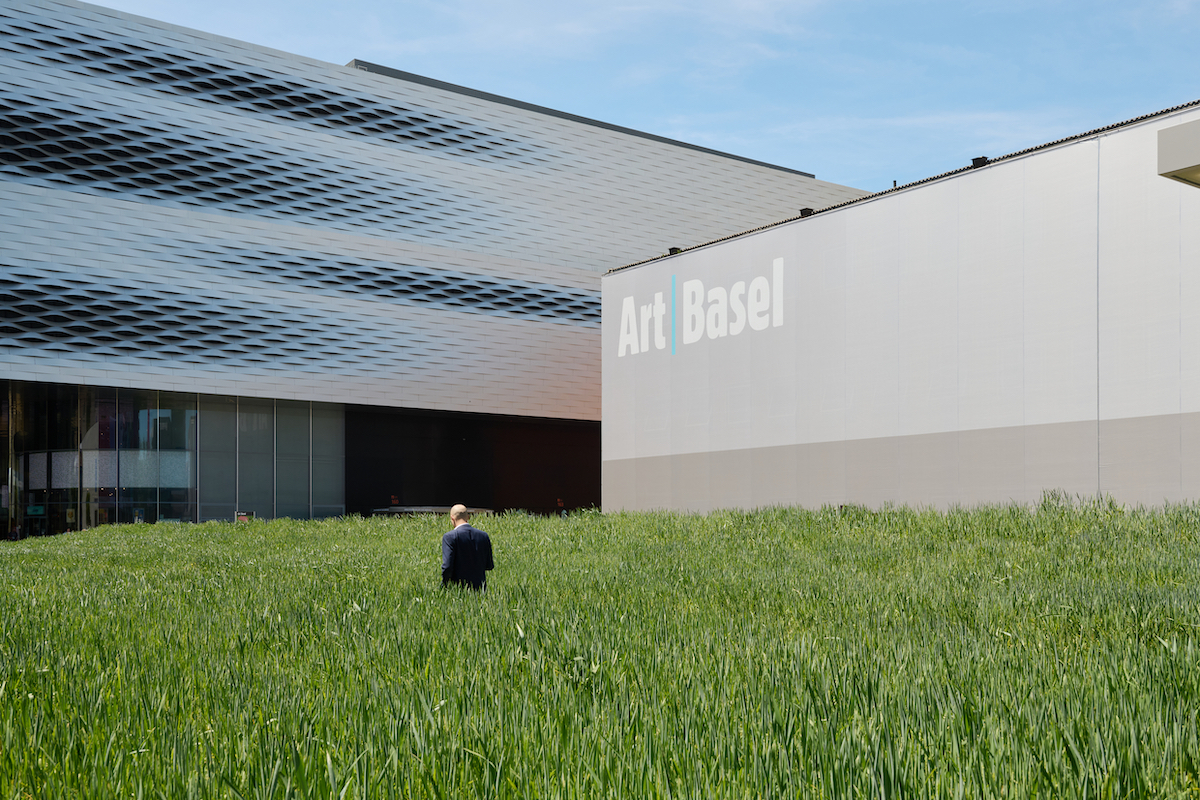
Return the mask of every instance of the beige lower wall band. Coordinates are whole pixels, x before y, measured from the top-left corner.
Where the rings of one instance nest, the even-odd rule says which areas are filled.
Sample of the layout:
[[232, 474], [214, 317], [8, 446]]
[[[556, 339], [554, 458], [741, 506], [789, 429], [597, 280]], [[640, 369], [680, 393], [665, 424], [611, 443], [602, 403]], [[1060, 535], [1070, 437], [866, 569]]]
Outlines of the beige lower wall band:
[[1083, 496], [1109, 495], [1123, 504], [1153, 506], [1200, 498], [1200, 412], [1105, 421], [1089, 421], [644, 458], [603, 461], [602, 470], [604, 510], [644, 510], [664, 508], [698, 511], [778, 505], [819, 506], [853, 504], [875, 507], [890, 504], [940, 508], [1007, 502], [1034, 503], [1052, 488]]

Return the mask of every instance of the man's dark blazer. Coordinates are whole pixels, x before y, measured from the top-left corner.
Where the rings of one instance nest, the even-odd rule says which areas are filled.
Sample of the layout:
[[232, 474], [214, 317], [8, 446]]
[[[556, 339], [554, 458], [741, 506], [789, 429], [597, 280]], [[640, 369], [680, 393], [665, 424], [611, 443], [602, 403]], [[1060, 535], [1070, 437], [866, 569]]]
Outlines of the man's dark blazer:
[[486, 571], [494, 569], [492, 549], [489, 534], [464, 523], [442, 536], [442, 576], [443, 584], [457, 584], [476, 589], [486, 588]]

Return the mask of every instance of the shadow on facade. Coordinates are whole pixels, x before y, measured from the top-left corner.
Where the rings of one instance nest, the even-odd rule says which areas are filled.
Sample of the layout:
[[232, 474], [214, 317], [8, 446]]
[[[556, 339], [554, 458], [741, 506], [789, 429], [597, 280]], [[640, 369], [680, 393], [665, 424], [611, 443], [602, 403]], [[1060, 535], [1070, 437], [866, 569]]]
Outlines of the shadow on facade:
[[600, 506], [600, 422], [594, 422], [352, 406], [346, 406], [346, 511], [365, 514], [388, 505], [415, 506], [447, 506], [458, 502], [499, 511], [519, 509], [541, 514]]

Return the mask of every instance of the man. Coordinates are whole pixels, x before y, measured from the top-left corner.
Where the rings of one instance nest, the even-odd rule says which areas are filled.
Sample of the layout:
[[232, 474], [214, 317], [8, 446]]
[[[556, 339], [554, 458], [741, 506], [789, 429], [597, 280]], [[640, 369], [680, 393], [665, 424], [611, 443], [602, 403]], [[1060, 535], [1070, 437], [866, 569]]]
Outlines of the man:
[[442, 575], [443, 585], [459, 585], [478, 590], [486, 589], [486, 571], [494, 568], [491, 542], [487, 533], [469, 525], [470, 514], [463, 504], [455, 504], [450, 511], [451, 521], [456, 527], [442, 537]]

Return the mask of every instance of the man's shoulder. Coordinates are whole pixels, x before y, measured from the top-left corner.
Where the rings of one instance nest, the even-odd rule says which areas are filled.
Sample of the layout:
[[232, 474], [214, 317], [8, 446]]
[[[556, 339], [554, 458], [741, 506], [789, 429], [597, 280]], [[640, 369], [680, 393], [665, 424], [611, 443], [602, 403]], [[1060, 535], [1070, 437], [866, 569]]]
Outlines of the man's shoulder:
[[474, 536], [478, 535], [487, 536], [485, 532], [465, 523], [458, 526], [452, 530], [444, 534], [443, 538], [455, 538], [461, 536]]
[[492, 541], [485, 531], [465, 523], [452, 530], [448, 531], [442, 535], [442, 541], [453, 541], [457, 539], [486, 539]]
[[471, 525], [465, 525], [458, 528], [453, 532], [457, 537], [461, 537], [465, 539], [476, 541], [488, 541], [490, 544], [490, 537], [486, 532]]

